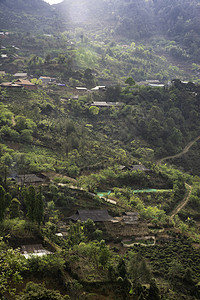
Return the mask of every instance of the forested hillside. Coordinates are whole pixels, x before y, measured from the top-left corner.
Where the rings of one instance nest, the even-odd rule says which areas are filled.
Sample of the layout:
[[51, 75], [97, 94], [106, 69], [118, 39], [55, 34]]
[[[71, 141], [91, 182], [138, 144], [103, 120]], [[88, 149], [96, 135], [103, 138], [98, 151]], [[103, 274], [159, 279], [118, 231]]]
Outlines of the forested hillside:
[[[194, 60], [199, 62], [200, 52], [199, 54], [200, 38], [199, 40], [200, 22], [199, 18], [200, 10], [200, 5], [198, 0], [194, 1], [180, 0], [176, 1], [168, 0], [154, 0], [154, 9], [159, 23], [162, 29], [162, 33], [170, 39], [174, 40], [184, 47], [188, 53]], [[177, 57], [182, 54], [177, 52]]]
[[69, 299], [76, 300], [193, 300], [200, 299], [200, 108], [199, 21], [199, 1], [141, 0], [65, 0], [59, 4], [51, 6], [42, 0], [1, 0], [0, 5], [0, 265], [0, 299], [11, 300], [32, 300], [36, 299], [63, 300]]
[[75, 27], [82, 26], [82, 29], [93, 33], [98, 32], [99, 37], [104, 36], [109, 36], [116, 39], [125, 41], [129, 40], [141, 41], [141, 39], [149, 40], [151, 44], [151, 38], [162, 37], [178, 43], [170, 46], [170, 53], [178, 59], [191, 59], [199, 63], [199, 40], [198, 33], [200, 29], [199, 17], [199, 1], [192, 1], [180, 0], [175, 2], [170, 0], [169, 1], [159, 0], [152, 1], [136, 0], [124, 1], [120, 0], [116, 1], [109, 0], [101, 1], [81, 1], [81, 5], [78, 1], [70, 1], [66, 0], [58, 5], [58, 9], [64, 16], [64, 21], [69, 26]]
[[[156, 27], [154, 21], [154, 13], [153, 8], [150, 3], [142, 0], [126, 1], [119, 1], [121, 0], [114, 1], [110, 0], [106, 1], [101, 1], [97, 0], [93, 1], [88, 0], [82, 1], [70, 1], [66, 0], [57, 6], [61, 11], [66, 19], [65, 20], [69, 26], [85, 26], [86, 30], [95, 32], [96, 29], [101, 37], [101, 30], [103, 35], [111, 36], [116, 38], [125, 39], [139, 39], [151, 36], [156, 33]], [[89, 26], [92, 25], [92, 28]]]
[[50, 5], [43, 1], [39, 0], [27, 1], [19, 0], [13, 1], [15, 0], [2, 0], [0, 3], [0, 26], [1, 30], [19, 32], [35, 32], [46, 33], [54, 31], [56, 26], [57, 20], [56, 14], [55, 14]]

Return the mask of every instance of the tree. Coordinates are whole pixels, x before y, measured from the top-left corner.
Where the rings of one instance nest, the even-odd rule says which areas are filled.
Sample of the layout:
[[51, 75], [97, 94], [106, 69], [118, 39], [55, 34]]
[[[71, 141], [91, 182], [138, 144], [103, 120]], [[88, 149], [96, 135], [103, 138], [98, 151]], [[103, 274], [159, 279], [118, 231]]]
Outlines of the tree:
[[32, 131], [28, 129], [25, 129], [21, 131], [20, 140], [27, 143], [31, 143], [33, 142]]
[[194, 281], [192, 277], [192, 272], [190, 268], [188, 267], [187, 267], [183, 276], [183, 281], [187, 284], [192, 285], [190, 286], [194, 285]]
[[63, 54], [59, 54], [58, 59], [58, 64], [63, 64], [65, 62], [66, 58]]
[[0, 260], [1, 264], [0, 269], [0, 298], [3, 299], [4, 295], [7, 294], [14, 296], [16, 291], [15, 286], [16, 284], [21, 282], [23, 277], [19, 274], [23, 271], [26, 270], [26, 259], [22, 256], [18, 250], [13, 250], [12, 248], [8, 249], [7, 248], [4, 242], [0, 238]]
[[31, 78], [31, 83], [38, 85], [42, 85], [42, 80], [41, 79], [33, 78], [32, 80]]
[[49, 64], [51, 59], [50, 54], [47, 54], [45, 57], [45, 63], [48, 64]]
[[30, 187], [26, 190], [25, 191], [25, 197], [24, 201], [27, 208], [27, 215], [29, 219], [33, 222], [35, 219], [35, 214], [34, 216], [35, 210], [35, 201], [36, 197], [35, 188], [32, 186], [28, 186]]
[[5, 197], [5, 192], [4, 188], [0, 185], [0, 220], [1, 222], [4, 218], [6, 208]]
[[88, 219], [85, 223], [84, 221], [84, 225], [83, 227], [85, 235], [90, 239], [92, 239], [94, 231], [95, 231], [96, 227], [94, 221], [92, 219]]
[[86, 70], [85, 68], [84, 74], [84, 78], [89, 81], [94, 80], [94, 75], [93, 77], [92, 70], [88, 68]]
[[156, 282], [153, 278], [150, 283], [149, 295], [148, 296], [146, 299], [149, 300], [158, 300], [162, 299], [160, 297], [160, 292], [156, 284]]
[[112, 265], [110, 265], [108, 269], [108, 280], [112, 282], [116, 280], [116, 274], [114, 269]]
[[105, 240], [101, 240], [99, 244], [100, 248], [99, 246], [99, 262], [101, 266], [106, 267], [107, 263], [108, 264], [110, 257], [110, 252], [108, 246], [106, 246]]
[[128, 77], [125, 81], [125, 83], [129, 85], [130, 86], [136, 85], [135, 84], [135, 82], [133, 78], [132, 77]]
[[26, 122], [26, 117], [18, 115], [15, 119], [15, 128], [19, 131], [23, 131], [21, 130], [27, 129]]
[[152, 277], [152, 275], [149, 267], [144, 259], [138, 254], [132, 254], [134, 255], [130, 258], [129, 265], [129, 269], [128, 267], [129, 272], [129, 276], [130, 276], [134, 283], [149, 283]]
[[10, 217], [11, 219], [18, 218], [20, 213], [20, 202], [17, 198], [13, 198], [10, 204], [9, 209]]
[[44, 216], [44, 204], [43, 200], [41, 186], [39, 192], [36, 196], [35, 200], [35, 204], [34, 215], [35, 220], [38, 224], [39, 226], [42, 221]]
[[22, 294], [18, 297], [17, 296], [17, 300], [31, 300], [36, 299], [47, 300], [45, 299], [52, 300], [59, 300], [70, 299], [68, 295], [62, 296], [59, 291], [52, 290], [45, 288], [46, 287], [42, 284], [38, 284], [33, 282], [28, 282], [25, 289]]
[[124, 262], [123, 258], [120, 258], [119, 262], [117, 266], [117, 271], [119, 276], [123, 278], [125, 277], [127, 273], [126, 268], [125, 262]]
[[99, 108], [95, 106], [91, 106], [89, 109], [89, 113], [94, 116], [98, 115], [99, 113]]
[[40, 192], [36, 194], [35, 188], [33, 186], [29, 186], [29, 188], [24, 190], [24, 201], [27, 208], [27, 215], [29, 219], [33, 222], [35, 221], [36, 222], [39, 224], [42, 222], [44, 214], [44, 205], [42, 197], [41, 186], [39, 191]]
[[120, 85], [116, 85], [116, 86], [111, 87], [113, 86], [111, 86], [106, 89], [106, 98], [110, 101], [117, 101], [120, 95], [121, 91], [121, 87]]
[[171, 261], [168, 273], [170, 279], [173, 283], [178, 279], [182, 279], [185, 270], [183, 265], [178, 261], [174, 259], [175, 260]]

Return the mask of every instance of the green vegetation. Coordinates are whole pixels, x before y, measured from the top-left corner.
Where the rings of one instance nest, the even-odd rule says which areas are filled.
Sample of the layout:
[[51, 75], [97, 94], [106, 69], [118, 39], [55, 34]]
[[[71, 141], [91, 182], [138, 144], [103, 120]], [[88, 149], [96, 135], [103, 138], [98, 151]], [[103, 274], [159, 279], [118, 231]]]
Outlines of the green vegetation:
[[[156, 300], [160, 299], [191, 300], [200, 299], [200, 258], [199, 254], [200, 240], [200, 172], [199, 143], [200, 121], [199, 99], [200, 95], [199, 74], [199, 1], [180, 0], [176, 1], [166, 0], [149, 1], [141, 0], [83, 0], [65, 1], [53, 7], [40, 0], [3, 0], [0, 4], [0, 53], [1, 65], [0, 84], [0, 274], [0, 299], [92, 299], [109, 299]], [[16, 72], [28, 73], [29, 80], [35, 85], [9, 86], [8, 82], [16, 83]], [[90, 217], [83, 222], [77, 219], [82, 213]], [[51, 77], [50, 83], [44, 83], [40, 76]], [[100, 209], [104, 212], [104, 221], [98, 221]], [[41, 249], [43, 255], [37, 255]]]

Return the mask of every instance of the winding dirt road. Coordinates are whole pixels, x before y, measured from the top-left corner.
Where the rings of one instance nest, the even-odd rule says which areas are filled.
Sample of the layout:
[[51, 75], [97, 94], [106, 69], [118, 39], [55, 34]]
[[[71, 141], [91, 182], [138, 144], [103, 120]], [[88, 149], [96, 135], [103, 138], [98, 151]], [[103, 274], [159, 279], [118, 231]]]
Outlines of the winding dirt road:
[[173, 219], [176, 214], [178, 214], [179, 211], [184, 207], [185, 207], [189, 200], [191, 192], [191, 186], [186, 183], [185, 182], [186, 189], [187, 187], [187, 192], [184, 198], [178, 205], [171, 213], [171, 214], [170, 218]]
[[170, 156], [165, 157], [160, 159], [155, 163], [160, 164], [161, 164], [165, 161], [171, 159], [177, 158], [188, 152], [189, 150], [193, 145], [195, 143], [200, 139], [200, 136], [199, 136], [196, 138], [185, 146], [185, 147], [180, 153]]
[[[170, 156], [168, 156], [158, 160], [157, 163], [157, 164], [161, 164], [165, 161], [171, 159], [177, 158], [183, 155], [188, 152], [191, 147], [200, 139], [200, 136], [197, 137], [185, 146], [185, 147], [180, 153]], [[170, 215], [171, 221], [177, 213], [184, 207], [185, 207], [189, 200], [191, 193], [191, 186], [186, 183], [185, 182], [186, 189], [187, 187], [187, 192], [184, 198], [171, 213], [171, 217]]]

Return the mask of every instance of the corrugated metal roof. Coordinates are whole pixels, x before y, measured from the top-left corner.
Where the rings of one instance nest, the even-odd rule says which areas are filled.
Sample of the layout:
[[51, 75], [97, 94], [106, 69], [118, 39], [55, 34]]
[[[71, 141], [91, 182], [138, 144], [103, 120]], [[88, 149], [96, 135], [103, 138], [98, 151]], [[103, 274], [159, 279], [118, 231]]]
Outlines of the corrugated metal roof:
[[125, 215], [123, 216], [123, 220], [125, 224], [132, 224], [136, 223], [139, 219], [139, 216], [138, 212], [125, 212]]
[[129, 167], [131, 171], [138, 171], [136, 170], [141, 171], [150, 171], [150, 169], [148, 169], [143, 165], [133, 165]]
[[53, 253], [43, 248], [44, 247], [40, 244], [35, 244], [33, 245], [23, 245], [21, 246], [22, 252], [22, 253], [25, 257], [26, 258], [30, 258], [32, 256], [41, 256], [49, 254], [51, 254]]
[[17, 77], [25, 77], [29, 74], [25, 73], [15, 73], [14, 76]]

